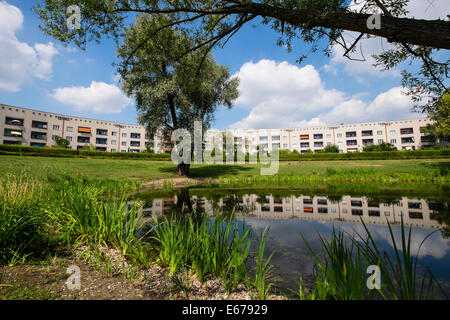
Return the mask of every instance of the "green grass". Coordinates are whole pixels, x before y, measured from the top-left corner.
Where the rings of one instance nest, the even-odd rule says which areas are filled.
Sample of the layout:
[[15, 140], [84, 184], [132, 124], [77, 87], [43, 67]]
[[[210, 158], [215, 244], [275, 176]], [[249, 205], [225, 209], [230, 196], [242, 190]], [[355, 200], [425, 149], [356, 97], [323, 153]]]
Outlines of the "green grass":
[[[260, 176], [261, 165], [252, 165], [248, 164], [238, 165], [192, 165], [190, 172], [192, 178], [208, 178], [221, 179], [224, 183], [230, 181], [244, 181], [251, 178], [259, 179], [263, 181], [281, 177], [298, 181], [311, 181], [353, 179], [360, 181], [375, 179], [376, 181], [386, 179], [402, 179], [406, 181], [419, 181], [448, 182], [450, 174], [450, 159], [423, 159], [421, 160], [368, 160], [348, 161], [280, 162], [279, 174], [274, 177], [266, 177]], [[84, 175], [94, 178], [103, 178], [126, 179], [145, 181], [176, 177], [176, 165], [170, 162], [135, 160], [90, 159], [5, 156], [0, 156], [0, 177], [10, 173], [16, 175], [23, 173], [41, 180], [45, 178], [48, 173], [54, 173], [70, 175]]]

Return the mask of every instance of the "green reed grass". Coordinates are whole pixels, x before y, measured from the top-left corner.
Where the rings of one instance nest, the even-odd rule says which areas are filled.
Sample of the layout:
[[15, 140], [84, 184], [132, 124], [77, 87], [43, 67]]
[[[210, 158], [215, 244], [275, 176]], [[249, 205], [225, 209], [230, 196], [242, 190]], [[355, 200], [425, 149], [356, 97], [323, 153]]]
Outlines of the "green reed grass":
[[257, 289], [259, 300], [266, 300], [269, 291], [273, 284], [268, 282], [268, 278], [270, 277], [272, 269], [270, 263], [271, 260], [275, 252], [275, 249], [271, 252], [267, 259], [264, 259], [264, 255], [269, 229], [270, 228], [266, 227], [263, 232], [261, 236], [259, 241], [258, 246], [256, 257], [256, 266], [254, 280], [252, 284]]
[[[418, 263], [418, 256], [421, 246], [434, 232], [425, 237], [419, 247], [417, 254], [413, 256], [411, 252], [411, 227], [407, 235], [402, 218], [401, 225], [401, 246], [398, 246], [391, 225], [387, 222], [394, 251], [393, 257], [389, 256], [387, 252], [378, 247], [363, 220], [362, 223], [365, 230], [365, 236], [357, 233], [357, 238], [352, 237], [349, 241], [345, 241], [345, 234], [334, 230], [330, 240], [326, 240], [319, 235], [323, 253], [321, 258], [314, 252], [302, 235], [303, 240], [316, 261], [315, 280], [315, 287], [307, 294], [301, 280], [300, 282], [298, 294], [301, 299], [331, 299], [348, 300], [374, 299], [409, 300], [418, 300], [429, 299], [435, 287], [439, 287], [430, 269], [426, 267], [424, 272], [419, 274]], [[368, 276], [366, 270], [369, 265], [375, 265], [379, 267], [381, 279], [381, 289], [369, 290], [366, 284]]]

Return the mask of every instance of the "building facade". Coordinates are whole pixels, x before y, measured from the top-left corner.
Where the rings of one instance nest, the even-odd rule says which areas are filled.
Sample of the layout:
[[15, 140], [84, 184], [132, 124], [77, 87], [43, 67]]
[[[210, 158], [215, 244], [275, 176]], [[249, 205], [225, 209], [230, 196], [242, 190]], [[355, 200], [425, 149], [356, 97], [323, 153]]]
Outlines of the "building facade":
[[[337, 145], [341, 153], [350, 152], [361, 152], [366, 145], [386, 142], [391, 144], [399, 150], [414, 150], [426, 146], [432, 145], [436, 142], [424, 133], [424, 128], [433, 122], [426, 118], [420, 118], [418, 119], [401, 120], [393, 121], [369, 122], [353, 124], [345, 124], [330, 126], [325, 126], [285, 129], [241, 130], [227, 130], [232, 134], [237, 150], [244, 152], [250, 152], [252, 146], [258, 145], [269, 153], [276, 147], [281, 150], [297, 151], [302, 154], [306, 154], [309, 150], [316, 152], [323, 150], [328, 145]], [[213, 130], [209, 130], [205, 139], [207, 148], [214, 148], [215, 140], [218, 134], [225, 134], [225, 131]]]
[[[87, 146], [92, 146], [95, 150], [110, 152], [140, 152], [145, 151], [148, 144], [157, 153], [170, 152], [174, 145], [169, 136], [165, 135], [157, 136], [151, 138], [146, 136], [146, 131], [144, 126], [126, 124], [115, 122], [71, 116], [0, 104], [0, 144], [19, 144], [40, 147], [56, 145], [55, 139], [58, 136], [69, 141], [69, 148], [77, 150]], [[391, 121], [373, 122], [287, 129], [233, 130], [208, 130], [204, 135], [205, 148], [213, 149], [217, 135], [224, 135], [229, 132], [237, 149], [243, 152], [249, 152], [258, 145], [269, 153], [276, 147], [282, 150], [297, 151], [303, 155], [309, 151], [318, 152], [328, 145], [338, 145], [340, 152], [354, 152], [363, 151], [364, 146], [371, 144], [390, 143], [400, 150], [413, 150], [436, 143], [426, 135], [423, 130], [427, 125], [432, 123], [428, 118]]]

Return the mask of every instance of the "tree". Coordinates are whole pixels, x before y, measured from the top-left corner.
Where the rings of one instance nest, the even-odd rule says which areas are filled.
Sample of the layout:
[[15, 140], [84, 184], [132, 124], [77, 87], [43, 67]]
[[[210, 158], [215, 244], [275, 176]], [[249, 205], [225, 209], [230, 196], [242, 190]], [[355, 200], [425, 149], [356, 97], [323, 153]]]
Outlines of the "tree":
[[[37, 4], [33, 9], [39, 16], [43, 24], [40, 28], [48, 34], [66, 43], [72, 42], [84, 49], [87, 41], [94, 40], [99, 41], [102, 35], [118, 40], [128, 19], [137, 13], [145, 13], [167, 17], [166, 25], [142, 38], [142, 42], [136, 44], [136, 51], [153, 37], [158, 31], [175, 26], [186, 30], [195, 36], [195, 43], [178, 58], [185, 57], [187, 53], [205, 48], [204, 55], [217, 47], [222, 47], [246, 24], [258, 22], [269, 25], [281, 35], [277, 43], [291, 51], [293, 40], [300, 38], [312, 45], [311, 52], [317, 51], [320, 45], [325, 44], [322, 49], [326, 55], [330, 54], [332, 46], [339, 45], [345, 49], [345, 56], [351, 59], [350, 54], [358, 48], [357, 43], [365, 37], [383, 37], [394, 46], [376, 57], [376, 65], [388, 69], [416, 61], [421, 67], [411, 66], [410, 71], [404, 70], [402, 84], [406, 89], [405, 93], [418, 103], [416, 110], [423, 112], [433, 112], [437, 99], [449, 91], [445, 82], [448, 74], [449, 60], [438, 62], [435, 53], [440, 49], [450, 49], [450, 22], [442, 20], [423, 20], [406, 17], [408, 0], [244, 0], [240, 1], [224, 0], [195, 1], [183, 0], [166, 1], [162, 0], [122, 0], [118, 1], [100, 0], [43, 0], [43, 5]], [[67, 23], [67, 8], [75, 3], [81, 7], [81, 28], [68, 30]], [[380, 14], [380, 27], [374, 27], [367, 23], [374, 14]], [[355, 41], [347, 42], [344, 36], [345, 31], [355, 32], [359, 34]], [[305, 58], [304, 54], [299, 57], [299, 63]]]
[[434, 110], [430, 112], [430, 119], [434, 120], [434, 124], [430, 125], [430, 124], [426, 127], [425, 131], [435, 138], [442, 139], [450, 142], [450, 94], [444, 94], [441, 99], [437, 101]]
[[[135, 98], [139, 122], [146, 126], [149, 135], [153, 136], [161, 131], [164, 136], [169, 132], [183, 128], [193, 133], [195, 121], [201, 121], [204, 130], [209, 128], [218, 106], [223, 105], [231, 109], [233, 101], [238, 97], [238, 89], [239, 80], [235, 78], [230, 79], [228, 68], [217, 64], [211, 54], [207, 53], [204, 49], [193, 52], [181, 60], [177, 57], [192, 46], [194, 41], [185, 31], [172, 28], [161, 28], [171, 22], [164, 16], [139, 15], [133, 25], [125, 30], [123, 43], [118, 49], [118, 56], [120, 61], [117, 66], [118, 72], [121, 76], [122, 88], [127, 95]], [[181, 163], [178, 166], [178, 175], [189, 175], [189, 164]], [[139, 45], [150, 34], [156, 35], [139, 47]], [[203, 68], [197, 69], [201, 62]]]
[[56, 135], [55, 140], [56, 145], [53, 147], [57, 148], [61, 148], [66, 149], [70, 144], [70, 142], [69, 141], [58, 136], [57, 137]]
[[336, 145], [327, 145], [323, 150], [324, 153], [339, 153], [339, 147]]
[[364, 151], [370, 152], [381, 151], [396, 151], [397, 149], [396, 147], [391, 144], [386, 142], [383, 142], [379, 144], [370, 144], [364, 147]]

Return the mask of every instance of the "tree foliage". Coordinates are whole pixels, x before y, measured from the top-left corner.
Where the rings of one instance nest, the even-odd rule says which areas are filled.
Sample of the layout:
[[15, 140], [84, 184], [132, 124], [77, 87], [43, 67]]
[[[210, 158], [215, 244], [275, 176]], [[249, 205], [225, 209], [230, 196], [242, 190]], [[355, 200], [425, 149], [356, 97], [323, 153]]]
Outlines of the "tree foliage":
[[[190, 52], [201, 50], [205, 57], [215, 48], [222, 47], [246, 24], [259, 23], [268, 25], [281, 36], [276, 43], [292, 51], [294, 40], [301, 39], [311, 45], [310, 53], [322, 49], [325, 55], [329, 55], [333, 46], [342, 46], [348, 58], [358, 48], [357, 44], [362, 39], [369, 37], [382, 37], [393, 46], [375, 57], [377, 65], [385, 69], [412, 64], [408, 69], [403, 71], [402, 85], [406, 88], [405, 92], [417, 103], [416, 107], [418, 111], [430, 113], [436, 111], [437, 103], [442, 95], [448, 92], [448, 72], [449, 60], [440, 55], [439, 49], [450, 49], [450, 22], [442, 20], [423, 20], [406, 17], [408, 0], [234, 0], [207, 0], [201, 1], [179, 0], [95, 0], [43, 0], [43, 4], [35, 6], [34, 10], [39, 16], [42, 22], [42, 31], [66, 43], [72, 42], [83, 48], [89, 40], [99, 41], [103, 35], [118, 40], [130, 19], [141, 13], [145, 13], [165, 17], [167, 24], [160, 29], [141, 38], [142, 42], [136, 44], [136, 50], [152, 39], [158, 31], [176, 26], [193, 36], [194, 43], [177, 58], [186, 58]], [[80, 5], [82, 17], [80, 29], [68, 30], [66, 23], [68, 15], [66, 11], [69, 5]], [[376, 13], [381, 13], [381, 28], [369, 28], [367, 24], [368, 17]], [[346, 30], [359, 34], [356, 40], [348, 43], [343, 35]], [[298, 61], [302, 62], [306, 55], [300, 51]], [[205, 59], [200, 59], [200, 66]]]

